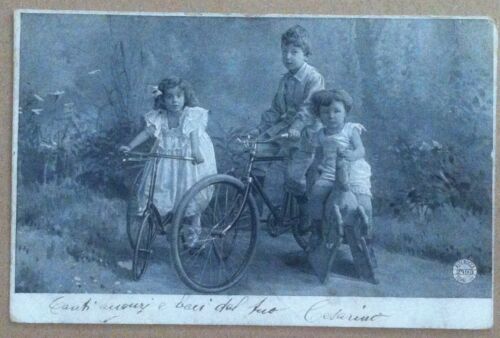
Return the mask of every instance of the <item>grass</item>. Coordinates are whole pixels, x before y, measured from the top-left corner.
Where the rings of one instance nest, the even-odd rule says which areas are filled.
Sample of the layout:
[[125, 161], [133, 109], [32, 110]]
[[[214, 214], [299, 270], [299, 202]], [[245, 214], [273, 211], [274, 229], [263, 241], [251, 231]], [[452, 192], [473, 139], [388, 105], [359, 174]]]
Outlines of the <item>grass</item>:
[[466, 210], [445, 205], [435, 210], [425, 221], [419, 221], [417, 217], [410, 215], [398, 218], [386, 217], [375, 217], [375, 231], [376, 241], [383, 247], [390, 251], [409, 254], [441, 261], [451, 263], [463, 258], [469, 258], [475, 263], [480, 273], [491, 272], [492, 266], [492, 230], [490, 218], [483, 216], [477, 216]]
[[106, 198], [70, 181], [66, 181], [60, 184], [53, 183], [42, 185], [34, 185], [18, 189], [16, 257], [16, 289], [20, 292], [41, 292], [46, 289], [43, 275], [49, 272], [43, 272], [41, 267], [51, 268], [50, 262], [56, 259], [67, 259], [61, 263], [66, 264], [77, 262], [92, 262], [104, 266], [115, 266], [118, 260], [124, 257], [130, 258], [130, 250], [125, 233], [125, 204], [123, 200]]
[[[53, 183], [18, 188], [16, 258], [16, 292], [47, 292], [53, 289], [54, 280], [58, 282], [64, 278], [53, 275], [64, 271], [68, 264], [78, 265], [82, 263], [96, 264], [111, 270], [117, 266], [118, 261], [130, 259], [131, 253], [125, 233], [125, 201], [118, 199], [109, 199], [71, 181], [65, 181], [60, 184]], [[375, 217], [375, 230], [376, 242], [388, 251], [417, 256], [449, 263], [462, 258], [470, 258], [477, 266], [480, 273], [491, 272], [492, 264], [491, 237], [491, 222], [488, 217], [481, 217], [461, 209], [444, 206], [434, 211], [426, 221], [418, 221], [418, 217], [410, 215], [398, 218], [385, 216]]]
[[39, 270], [32, 266], [28, 266], [26, 262], [20, 263], [16, 268], [15, 278], [16, 282], [16, 292], [21, 293], [39, 292], [40, 293], [50, 292], [47, 284], [44, 279], [43, 274]]

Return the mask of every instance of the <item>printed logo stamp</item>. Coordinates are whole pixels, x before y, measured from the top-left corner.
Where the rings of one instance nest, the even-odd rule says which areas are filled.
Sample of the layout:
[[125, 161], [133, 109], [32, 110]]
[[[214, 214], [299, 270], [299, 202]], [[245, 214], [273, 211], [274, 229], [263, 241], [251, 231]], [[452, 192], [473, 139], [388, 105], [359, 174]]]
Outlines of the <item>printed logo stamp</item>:
[[472, 282], [476, 277], [477, 273], [477, 269], [475, 264], [471, 260], [467, 259], [461, 259], [456, 262], [453, 267], [453, 275], [456, 281], [465, 284]]

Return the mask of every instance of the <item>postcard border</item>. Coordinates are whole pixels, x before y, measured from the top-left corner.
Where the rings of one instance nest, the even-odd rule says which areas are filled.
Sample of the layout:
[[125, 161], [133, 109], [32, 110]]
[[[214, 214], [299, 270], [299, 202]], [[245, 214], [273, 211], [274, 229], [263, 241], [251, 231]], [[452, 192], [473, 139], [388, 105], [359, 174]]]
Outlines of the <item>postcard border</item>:
[[[486, 306], [490, 309], [489, 316], [484, 323], [478, 326], [463, 326], [461, 321], [451, 323], [447, 326], [426, 326], [364, 325], [310, 325], [314, 326], [359, 327], [416, 328], [486, 329], [493, 326], [494, 297], [495, 255], [495, 209], [496, 140], [497, 83], [498, 33], [497, 27], [493, 18], [488, 16], [404, 15], [336, 15], [312, 14], [251, 14], [207, 12], [203, 13], [185, 12], [150, 12], [116, 11], [64, 10], [29, 9], [19, 9], [14, 11], [14, 52], [13, 91], [12, 158], [11, 223], [11, 251], [10, 274], [10, 315], [12, 321], [26, 323], [23, 316], [16, 313], [19, 305], [26, 297], [31, 298], [39, 296], [46, 297], [58, 296], [55, 294], [24, 294], [15, 292], [15, 254], [17, 199], [17, 160], [19, 89], [21, 18], [21, 14], [63, 14], [102, 15], [196, 17], [221, 17], [282, 18], [350, 18], [383, 19], [438, 19], [485, 20], [490, 22], [493, 28], [494, 47], [493, 64], [493, 91], [493, 146], [492, 157], [493, 161], [492, 176], [492, 274], [492, 298], [426, 298], [356, 297], [328, 297], [332, 299], [375, 299], [379, 302], [388, 299], [424, 301], [438, 301], [434, 305], [438, 308], [443, 309], [439, 303], [443, 301], [466, 301], [463, 305], [468, 309], [478, 306], [481, 308]], [[151, 322], [147, 320], [136, 322], [125, 321], [115, 323], [146, 324], [161, 324], [254, 325], [302, 326], [304, 325], [287, 322], [280, 323], [244, 322], [238, 323], [192, 321], [178, 322]], [[70, 317], [60, 323], [103, 323], [100, 321], [81, 321], [81, 316]], [[119, 295], [113, 294], [112, 297], [178, 297], [183, 295]], [[69, 294], [69, 297], [91, 296], [99, 298], [108, 296], [112, 294]], [[242, 297], [243, 295], [224, 296], [212, 295], [212, 297]], [[294, 298], [296, 297], [272, 296], [266, 296], [270, 298]], [[29, 321], [33, 323], [55, 323], [50, 321]], [[211, 295], [197, 295], [197, 297], [207, 298]], [[301, 298], [322, 298], [320, 297], [297, 297]]]

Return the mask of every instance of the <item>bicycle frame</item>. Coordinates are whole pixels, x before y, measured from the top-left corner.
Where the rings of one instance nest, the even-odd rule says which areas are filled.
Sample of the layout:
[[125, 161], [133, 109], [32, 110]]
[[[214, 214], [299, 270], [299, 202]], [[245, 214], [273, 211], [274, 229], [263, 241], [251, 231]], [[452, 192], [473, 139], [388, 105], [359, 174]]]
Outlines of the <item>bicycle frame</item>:
[[129, 152], [128, 152], [125, 154], [131, 156], [122, 160], [125, 161], [146, 161], [153, 160], [153, 165], [152, 172], [150, 176], [150, 181], [147, 201], [143, 216], [145, 216], [147, 212], [153, 213], [156, 219], [159, 226], [163, 227], [162, 221], [159, 212], [154, 204], [153, 199], [154, 195], [158, 164], [161, 159], [169, 159], [190, 161], [194, 161], [194, 158], [190, 157], [186, 157], [175, 155], [156, 153]]
[[257, 148], [258, 144], [270, 143], [280, 138], [285, 138], [282, 136], [263, 141], [253, 141], [251, 144], [249, 160], [245, 172], [245, 176], [241, 179], [245, 184], [245, 191], [243, 197], [243, 201], [233, 221], [224, 228], [220, 233], [223, 235], [232, 228], [241, 215], [243, 211], [246, 201], [251, 193], [252, 189], [256, 191], [263, 200], [270, 211], [276, 219], [282, 219], [283, 215], [279, 215], [278, 208], [273, 204], [261, 185], [252, 173], [254, 163], [257, 162], [282, 161], [286, 158], [283, 156], [257, 156]]
[[161, 217], [157, 209], [154, 205], [153, 198], [155, 189], [155, 185], [157, 173], [157, 169], [159, 160], [159, 158], [154, 158], [153, 163], [153, 169], [151, 174], [151, 178], [149, 187], [148, 196], [146, 207], [144, 213], [145, 216], [148, 211], [150, 212], [151, 209], [156, 219], [158, 225], [162, 226]]

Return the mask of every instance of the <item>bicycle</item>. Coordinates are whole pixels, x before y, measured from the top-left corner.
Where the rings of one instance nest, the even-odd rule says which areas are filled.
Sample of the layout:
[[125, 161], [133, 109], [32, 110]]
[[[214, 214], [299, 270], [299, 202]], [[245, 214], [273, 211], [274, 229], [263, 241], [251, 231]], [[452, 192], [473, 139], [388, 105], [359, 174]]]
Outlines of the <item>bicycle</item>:
[[[290, 193], [285, 193], [282, 207], [273, 204], [252, 172], [254, 163], [260, 161], [279, 161], [285, 159], [281, 156], [258, 156], [258, 144], [271, 143], [288, 136], [284, 134], [267, 140], [256, 140], [249, 137], [238, 140], [249, 153], [249, 159], [245, 169], [244, 176], [240, 179], [227, 174], [218, 174], [206, 177], [193, 185], [182, 198], [174, 214], [171, 238], [171, 253], [177, 273], [185, 284], [194, 290], [201, 292], [220, 292], [234, 285], [241, 279], [255, 252], [258, 225], [260, 221], [254, 195], [258, 194], [271, 213], [267, 220], [269, 233], [274, 237], [291, 229], [297, 241], [303, 249], [308, 245], [307, 234], [302, 234], [299, 228], [300, 218], [296, 202]], [[185, 248], [182, 240], [188, 228], [183, 220], [188, 219], [190, 206], [196, 200], [198, 195], [212, 193], [210, 204], [204, 208], [201, 217], [202, 231], [199, 248], [194, 252]]]
[[[138, 201], [130, 199], [127, 208], [127, 233], [130, 244], [134, 250], [132, 271], [135, 279], [139, 280], [147, 268], [149, 258], [152, 254], [152, 245], [157, 233], [166, 234], [172, 219], [171, 212], [162, 218], [153, 200], [156, 178], [158, 164], [161, 159], [168, 159], [188, 161], [194, 161], [194, 158], [167, 154], [135, 152], [130, 151], [125, 153], [124, 162], [152, 161], [152, 170], [150, 174], [149, 188], [146, 205], [143, 211], [138, 212]], [[138, 174], [133, 185], [137, 185], [138, 181], [142, 173]], [[132, 217], [138, 218], [139, 222], [135, 222]], [[141, 225], [136, 228], [134, 223], [138, 223]]]

